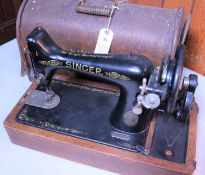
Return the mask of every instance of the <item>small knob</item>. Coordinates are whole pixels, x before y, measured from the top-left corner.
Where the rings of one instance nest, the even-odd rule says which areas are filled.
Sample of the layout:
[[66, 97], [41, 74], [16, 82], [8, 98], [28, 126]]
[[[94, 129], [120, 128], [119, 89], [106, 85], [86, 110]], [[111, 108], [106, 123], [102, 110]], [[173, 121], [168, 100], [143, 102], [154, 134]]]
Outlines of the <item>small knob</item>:
[[165, 153], [165, 157], [168, 159], [172, 158], [173, 156], [173, 151], [170, 149], [166, 149], [164, 155]]

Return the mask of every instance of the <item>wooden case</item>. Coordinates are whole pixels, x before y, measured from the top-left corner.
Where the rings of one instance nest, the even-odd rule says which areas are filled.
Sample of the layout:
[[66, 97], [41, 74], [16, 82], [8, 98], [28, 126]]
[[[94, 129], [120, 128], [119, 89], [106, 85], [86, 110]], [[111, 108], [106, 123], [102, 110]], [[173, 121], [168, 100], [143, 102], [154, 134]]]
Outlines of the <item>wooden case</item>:
[[[194, 104], [191, 112], [188, 131], [187, 151], [185, 163], [177, 163], [169, 161], [124, 150], [104, 145], [69, 136], [22, 124], [16, 122], [15, 118], [18, 112], [20, 111], [31, 92], [35, 90], [38, 85], [38, 81], [34, 81], [31, 86], [22, 98], [17, 104], [4, 122], [4, 125], [12, 142], [19, 145], [50, 154], [74, 161], [122, 174], [134, 175], [137, 173], [147, 175], [151, 174], [154, 175], [162, 175], [166, 174], [171, 175], [190, 175], [193, 173], [196, 164], [195, 159], [196, 139], [197, 119], [197, 105]], [[40, 13], [34, 24], [33, 21], [28, 25], [30, 21], [30, 16], [24, 14], [31, 14], [36, 15], [35, 11], [41, 10], [37, 4], [32, 4], [32, 1], [24, 0], [24, 1], [19, 14], [17, 24], [17, 35], [22, 56], [25, 59], [28, 54], [26, 48], [25, 38], [33, 29], [38, 24], [38, 19], [42, 19], [41, 25], [43, 25], [54, 35], [57, 33], [58, 37], [54, 37], [58, 42], [56, 43], [62, 44], [61, 47], [67, 50], [72, 49], [65, 43], [63, 46], [62, 38], [68, 34], [61, 36], [61, 32], [56, 32], [49, 24], [44, 23], [48, 18], [43, 19]], [[151, 148], [151, 147], [156, 121], [154, 117], [150, 125], [146, 142], [146, 148]], [[177, 38], [177, 42], [179, 40], [179, 36], [181, 24], [181, 16], [178, 12], [182, 10], [172, 11], [178, 20], [177, 34], [172, 35], [172, 38]], [[66, 75], [63, 79], [64, 80], [74, 81], [67, 76]], [[45, 9], [47, 2], [45, 1], [40, 1], [36, 3], [44, 3]], [[160, 62], [161, 60], [155, 57], [156, 64]], [[63, 32], [71, 32], [67, 28]], [[35, 7], [33, 12], [30, 11], [34, 5]], [[30, 2], [30, 6], [26, 3]], [[153, 53], [156, 49], [152, 49]], [[99, 87], [103, 87], [102, 83]], [[148, 10], [153, 8], [148, 7]], [[96, 36], [97, 38], [97, 32], [95, 32]], [[171, 52], [175, 54], [175, 51]], [[91, 85], [95, 86], [95, 83]], [[50, 5], [55, 5], [54, 3]], [[64, 9], [66, 13], [68, 12]], [[29, 75], [29, 70], [27, 70]], [[175, 31], [174, 27], [173, 31]]]
[[[25, 101], [28, 97], [31, 92], [35, 90], [38, 85], [38, 81], [34, 81], [28, 90], [14, 108], [4, 122], [4, 125], [12, 142], [15, 144], [19, 145], [60, 157], [85, 164], [99, 168], [111, 171], [122, 174], [131, 175], [135, 175], [136, 173], [146, 175], [191, 175], [195, 169], [196, 164], [195, 159], [196, 141], [197, 119], [197, 113], [198, 109], [196, 103], [194, 103], [191, 113], [190, 117], [188, 133], [187, 154], [186, 158], [185, 163], [177, 163], [132, 152], [96, 143], [73, 137], [60, 134], [42, 129], [37, 128], [19, 123], [15, 122], [15, 117], [22, 107]], [[152, 139], [154, 131], [156, 118], [154, 118], [150, 125], [146, 142], [145, 147], [149, 149], [152, 143]], [[68, 80], [73, 82], [72, 78], [65, 77]], [[100, 87], [104, 86], [101, 83]]]

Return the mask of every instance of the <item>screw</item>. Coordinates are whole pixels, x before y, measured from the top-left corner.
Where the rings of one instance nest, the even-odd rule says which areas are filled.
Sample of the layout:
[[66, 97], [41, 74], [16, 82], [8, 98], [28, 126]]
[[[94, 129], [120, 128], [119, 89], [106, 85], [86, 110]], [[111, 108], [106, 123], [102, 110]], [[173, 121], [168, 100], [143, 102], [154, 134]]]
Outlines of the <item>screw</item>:
[[173, 151], [170, 149], [166, 149], [165, 152], [165, 156], [168, 160], [169, 159], [173, 156]]
[[149, 101], [151, 105], [152, 103], [152, 105], [156, 103], [154, 102], [156, 102], [154, 98], [151, 98]]

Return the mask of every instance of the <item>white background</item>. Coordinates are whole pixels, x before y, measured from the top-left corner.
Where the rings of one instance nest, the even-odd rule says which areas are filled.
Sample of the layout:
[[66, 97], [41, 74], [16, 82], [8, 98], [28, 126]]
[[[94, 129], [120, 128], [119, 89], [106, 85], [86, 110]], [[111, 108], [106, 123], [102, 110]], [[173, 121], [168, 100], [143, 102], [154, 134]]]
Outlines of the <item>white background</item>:
[[[1, 46], [0, 47], [0, 174], [3, 175], [68, 175], [78, 175], [82, 174], [91, 175], [116, 175], [116, 174], [80, 164], [42, 153], [22, 147], [15, 145], [11, 143], [5, 130], [3, 126], [3, 122], [9, 113], [27, 89], [31, 83], [29, 81], [27, 77], [20, 77], [20, 57], [18, 47], [16, 40], [13, 40]], [[199, 75], [199, 86], [196, 92], [196, 101], [199, 105], [198, 125], [197, 146], [197, 153], [196, 158], [197, 164], [197, 168], [194, 175], [205, 175], [205, 77]], [[184, 74], [188, 75], [191, 71], [187, 69], [184, 69]]]

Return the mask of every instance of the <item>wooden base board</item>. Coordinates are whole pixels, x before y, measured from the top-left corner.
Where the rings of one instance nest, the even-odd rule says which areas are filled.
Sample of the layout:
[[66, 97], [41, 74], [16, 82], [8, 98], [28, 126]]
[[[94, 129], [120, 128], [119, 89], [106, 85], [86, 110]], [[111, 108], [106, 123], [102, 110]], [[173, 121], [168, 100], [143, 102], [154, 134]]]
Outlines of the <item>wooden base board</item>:
[[[17, 104], [4, 122], [4, 125], [6, 129], [11, 141], [15, 144], [26, 147], [63, 158], [81, 163], [99, 168], [118, 173], [122, 174], [131, 175], [141, 174], [146, 175], [187, 175], [191, 175], [195, 169], [195, 158], [196, 140], [197, 118], [197, 105], [194, 103], [191, 113], [190, 120], [188, 143], [187, 155], [185, 164], [180, 164], [160, 159], [131, 152], [84, 140], [56, 133], [26, 125], [15, 122], [15, 117], [24, 104], [25, 99], [37, 86], [39, 82], [34, 82], [22, 98]], [[148, 147], [151, 143], [146, 143]], [[154, 132], [151, 129], [150, 133]]]

